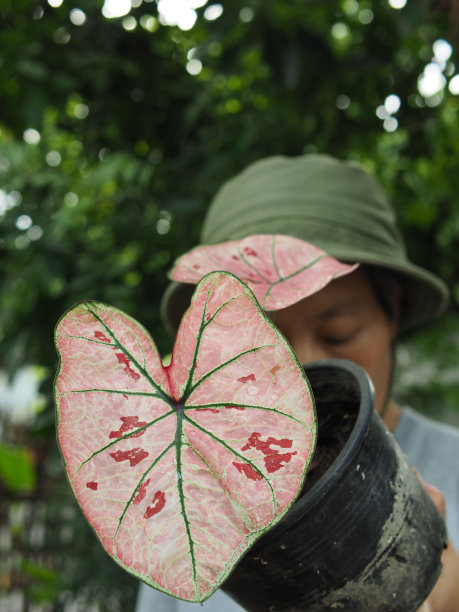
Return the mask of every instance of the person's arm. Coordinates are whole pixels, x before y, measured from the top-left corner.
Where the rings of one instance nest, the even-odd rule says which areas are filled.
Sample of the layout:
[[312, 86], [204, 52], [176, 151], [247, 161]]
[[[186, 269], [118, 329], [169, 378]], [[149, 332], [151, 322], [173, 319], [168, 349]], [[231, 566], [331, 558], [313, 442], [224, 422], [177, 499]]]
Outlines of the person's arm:
[[[443, 566], [440, 576], [431, 593], [419, 609], [418, 612], [458, 612], [459, 608], [459, 555], [449, 540], [448, 545], [444, 551], [441, 558]], [[442, 493], [435, 487], [427, 483], [420, 478], [429, 495], [444, 519], [446, 515], [445, 499]]]

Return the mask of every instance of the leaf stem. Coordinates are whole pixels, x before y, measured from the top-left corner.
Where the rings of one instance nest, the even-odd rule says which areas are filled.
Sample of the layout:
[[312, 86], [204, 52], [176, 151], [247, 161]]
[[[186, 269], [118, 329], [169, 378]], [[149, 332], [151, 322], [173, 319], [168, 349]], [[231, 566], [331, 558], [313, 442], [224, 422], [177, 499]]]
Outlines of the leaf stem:
[[[111, 337], [117, 346], [128, 358], [132, 362], [148, 381], [162, 396], [166, 396], [165, 392], [161, 389], [159, 385], [154, 381], [145, 367], [141, 366], [134, 356], [121, 343], [113, 332], [99, 315], [91, 308], [90, 303], [86, 302], [87, 308], [91, 313], [104, 328]], [[136, 336], [134, 335], [135, 340], [138, 342]], [[86, 339], [91, 342], [93, 339]]]
[[172, 410], [164, 414], [143, 426], [118, 438], [117, 438], [110, 442], [105, 446], [96, 451], [81, 464], [75, 472], [75, 477], [85, 464], [92, 460], [95, 457], [102, 452], [110, 448], [116, 444], [139, 433], [140, 432], [144, 431], [150, 427], [175, 412], [176, 411]]
[[[187, 420], [192, 425], [221, 445], [233, 455], [237, 458], [241, 459], [243, 462], [249, 464], [263, 479], [269, 487], [271, 491], [273, 506], [273, 514], [276, 515], [276, 502], [275, 493], [270, 481], [256, 465], [249, 459], [230, 446], [223, 440], [204, 428], [184, 413], [183, 418]], [[207, 463], [202, 455], [200, 455], [205, 463]]]
[[177, 425], [176, 434], [174, 442], [176, 447], [177, 484], [178, 491], [181, 510], [189, 544], [191, 564], [192, 566], [193, 581], [197, 589], [197, 574], [193, 540], [187, 515], [185, 505], [185, 497], [183, 489], [182, 468], [182, 456], [181, 458], [182, 449], [183, 419], [186, 418], [184, 411], [183, 404], [178, 404], [176, 409], [177, 419]]
[[304, 266], [284, 277], [280, 277], [278, 280], [271, 283], [263, 298], [263, 307], [264, 309], [268, 297], [272, 289], [278, 284], [285, 281], [290, 279], [298, 275], [307, 269], [311, 267], [326, 256], [325, 254], [319, 256]]
[[[264, 348], [272, 348], [278, 346], [276, 342], [275, 344], [260, 345], [260, 346], [251, 348], [238, 354], [232, 358], [213, 369], [208, 372], [204, 375], [193, 385], [189, 384], [186, 389], [183, 396], [182, 401], [186, 403], [186, 400], [197, 387], [205, 380], [213, 374], [223, 368], [232, 363], [241, 357], [247, 354], [252, 353]], [[191, 382], [191, 375], [189, 380]]]

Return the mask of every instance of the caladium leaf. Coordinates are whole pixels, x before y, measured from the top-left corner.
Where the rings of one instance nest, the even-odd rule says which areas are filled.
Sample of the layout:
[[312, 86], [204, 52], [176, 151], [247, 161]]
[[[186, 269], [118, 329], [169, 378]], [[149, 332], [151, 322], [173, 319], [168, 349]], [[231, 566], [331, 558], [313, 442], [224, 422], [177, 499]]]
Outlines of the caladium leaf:
[[322, 249], [292, 236], [260, 234], [250, 236], [241, 240], [228, 241], [215, 245], [199, 246], [178, 258], [169, 276], [172, 280], [195, 284], [205, 275], [213, 271], [227, 271], [232, 273], [249, 286], [262, 306], [267, 311], [273, 311], [285, 308], [318, 291], [334, 279], [347, 274], [356, 269], [358, 265], [347, 265], [326, 254]]
[[248, 547], [283, 516], [299, 493], [315, 442], [315, 415], [310, 388], [302, 369], [287, 342], [260, 309], [249, 288], [229, 273], [208, 274], [198, 285], [190, 307], [181, 322], [169, 367], [164, 367], [152, 339], [140, 324], [114, 307], [95, 302], [78, 303], [63, 316], [56, 329], [56, 343], [60, 359], [55, 388], [59, 442], [69, 480], [78, 501], [108, 553], [123, 567], [155, 588], [185, 600], [202, 602], [219, 586]]

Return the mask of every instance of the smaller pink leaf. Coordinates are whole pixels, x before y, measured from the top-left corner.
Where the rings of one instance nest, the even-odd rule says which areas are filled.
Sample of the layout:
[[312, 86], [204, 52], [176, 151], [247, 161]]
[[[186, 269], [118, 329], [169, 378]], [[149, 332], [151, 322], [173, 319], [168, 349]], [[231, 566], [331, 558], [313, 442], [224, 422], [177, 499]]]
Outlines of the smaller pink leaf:
[[214, 271], [229, 271], [248, 285], [263, 308], [268, 312], [285, 308], [315, 293], [327, 285], [333, 279], [348, 274], [356, 269], [359, 265], [347, 265], [326, 254], [323, 250], [302, 240], [289, 236], [260, 234], [250, 236], [241, 240], [230, 241], [215, 245], [199, 246], [179, 257], [169, 275], [172, 280], [196, 284], [205, 275]]

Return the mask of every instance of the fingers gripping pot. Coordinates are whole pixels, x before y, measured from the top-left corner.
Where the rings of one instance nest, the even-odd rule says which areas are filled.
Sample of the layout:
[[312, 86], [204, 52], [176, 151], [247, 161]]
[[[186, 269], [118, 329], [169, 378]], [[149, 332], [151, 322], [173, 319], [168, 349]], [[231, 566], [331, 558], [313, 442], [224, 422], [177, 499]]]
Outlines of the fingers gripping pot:
[[222, 588], [250, 612], [318, 611], [336, 609], [352, 612], [408, 612], [417, 610], [432, 589], [441, 571], [441, 555], [446, 543], [446, 532], [443, 520], [396, 443], [373, 408], [373, 389], [369, 378], [359, 366], [343, 360], [323, 360], [304, 366], [314, 393], [319, 421], [318, 451], [330, 416], [334, 413], [354, 421], [350, 432], [330, 467], [311, 485], [307, 477], [304, 492], [283, 520], [256, 543], [239, 563]]

